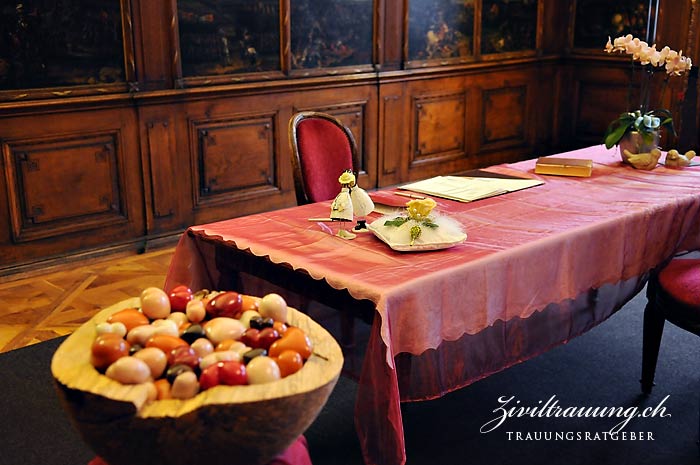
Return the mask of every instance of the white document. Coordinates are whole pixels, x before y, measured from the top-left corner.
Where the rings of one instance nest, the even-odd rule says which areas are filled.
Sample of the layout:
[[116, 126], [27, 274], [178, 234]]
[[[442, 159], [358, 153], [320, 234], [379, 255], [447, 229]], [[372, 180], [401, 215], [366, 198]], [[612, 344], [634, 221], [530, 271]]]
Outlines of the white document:
[[543, 181], [531, 179], [512, 179], [477, 177], [447, 176], [439, 176], [404, 185], [398, 188], [462, 202], [469, 202], [523, 189], [543, 184]]

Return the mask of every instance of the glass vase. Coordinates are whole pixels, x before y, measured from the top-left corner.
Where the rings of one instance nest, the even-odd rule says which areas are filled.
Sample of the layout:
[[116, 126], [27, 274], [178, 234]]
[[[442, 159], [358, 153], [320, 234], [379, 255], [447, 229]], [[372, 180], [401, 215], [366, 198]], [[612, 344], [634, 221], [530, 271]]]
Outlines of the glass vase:
[[[625, 152], [634, 155], [650, 153], [658, 147], [660, 135], [658, 131], [654, 132], [651, 142], [646, 142], [639, 131], [629, 131], [623, 136], [618, 145], [621, 157], [624, 163], [626, 163], [638, 168], [637, 163], [633, 163]], [[636, 157], [632, 157], [634, 161]]]
[[[620, 156], [623, 162], [638, 169], [654, 169], [661, 153], [653, 150], [659, 148], [659, 131], [653, 132], [651, 142], [646, 142], [639, 131], [630, 131], [621, 138], [618, 147], [620, 151]], [[655, 160], [648, 159], [655, 158]]]

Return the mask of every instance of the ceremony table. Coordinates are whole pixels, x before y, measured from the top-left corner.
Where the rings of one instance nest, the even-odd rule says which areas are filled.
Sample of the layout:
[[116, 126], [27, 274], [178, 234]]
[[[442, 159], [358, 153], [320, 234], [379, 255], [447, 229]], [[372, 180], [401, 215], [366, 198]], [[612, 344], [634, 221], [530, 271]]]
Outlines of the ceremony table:
[[676, 252], [700, 247], [700, 166], [674, 170], [661, 165], [651, 171], [640, 171], [621, 163], [618, 150], [596, 146], [559, 155], [594, 160], [592, 177], [584, 178], [535, 175], [535, 160], [494, 166], [485, 170], [495, 174], [541, 179], [544, 185], [469, 203], [437, 199], [436, 213], [458, 220], [468, 236], [466, 241], [448, 249], [413, 253], [396, 252], [369, 233], [350, 241], [336, 237], [337, 224], [310, 222], [308, 218], [329, 216], [329, 201], [191, 227], [180, 239], [166, 281], [166, 290], [180, 283], [197, 288], [218, 289], [241, 282], [234, 275], [239, 271], [257, 275], [277, 285], [314, 297], [345, 311], [370, 309], [373, 319], [359, 380], [354, 421], [367, 464], [398, 465], [406, 462], [400, 402], [436, 398], [560, 345], [600, 324], [643, 288], [649, 271], [670, 259]]

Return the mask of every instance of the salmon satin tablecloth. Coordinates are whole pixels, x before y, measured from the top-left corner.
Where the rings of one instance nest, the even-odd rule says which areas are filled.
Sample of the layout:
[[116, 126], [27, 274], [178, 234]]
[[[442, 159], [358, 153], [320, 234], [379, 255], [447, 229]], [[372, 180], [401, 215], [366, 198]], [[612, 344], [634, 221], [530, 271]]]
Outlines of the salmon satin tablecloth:
[[469, 236], [464, 243], [445, 250], [414, 253], [397, 253], [371, 235], [361, 235], [349, 242], [328, 234], [338, 226], [308, 222], [307, 218], [328, 216], [330, 201], [191, 227], [178, 244], [165, 287], [187, 282], [194, 288], [212, 288], [219, 279], [215, 258], [217, 247], [236, 248], [305, 273], [335, 289], [345, 289], [356, 299], [368, 299], [375, 304], [376, 313], [360, 377], [356, 407], [356, 425], [367, 463], [404, 464], [405, 458], [400, 401], [431, 399], [539, 354], [582, 333], [603, 321], [642, 288], [647, 271], [669, 259], [676, 251], [700, 247], [700, 166], [675, 171], [661, 166], [652, 171], [639, 171], [621, 163], [617, 151], [598, 146], [567, 153], [561, 156], [594, 159], [593, 174], [589, 179], [534, 175], [534, 160], [487, 168], [495, 173], [543, 179], [544, 185], [472, 203], [461, 203], [439, 199], [436, 210], [460, 222]]

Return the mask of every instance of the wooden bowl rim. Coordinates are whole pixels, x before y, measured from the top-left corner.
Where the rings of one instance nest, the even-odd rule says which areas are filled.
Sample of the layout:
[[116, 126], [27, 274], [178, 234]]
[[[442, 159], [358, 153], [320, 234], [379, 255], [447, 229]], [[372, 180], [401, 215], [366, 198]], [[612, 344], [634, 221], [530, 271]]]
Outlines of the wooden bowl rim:
[[68, 388], [87, 392], [113, 400], [134, 403], [138, 417], [146, 418], [167, 417], [179, 417], [202, 407], [212, 405], [231, 405], [260, 402], [310, 392], [337, 381], [343, 365], [343, 355], [338, 343], [325, 329], [306, 315], [293, 308], [289, 308], [289, 323], [305, 331], [314, 344], [314, 353], [306, 362], [301, 370], [278, 381], [266, 384], [239, 386], [218, 386], [199, 393], [193, 398], [184, 400], [172, 399], [147, 402], [149, 390], [148, 383], [133, 385], [123, 385], [98, 372], [90, 362], [90, 347], [96, 336], [96, 325], [107, 320], [110, 315], [125, 308], [139, 307], [140, 299], [136, 297], [121, 301], [101, 311], [81, 326], [62, 343], [53, 355], [51, 366], [52, 374], [56, 380]]

